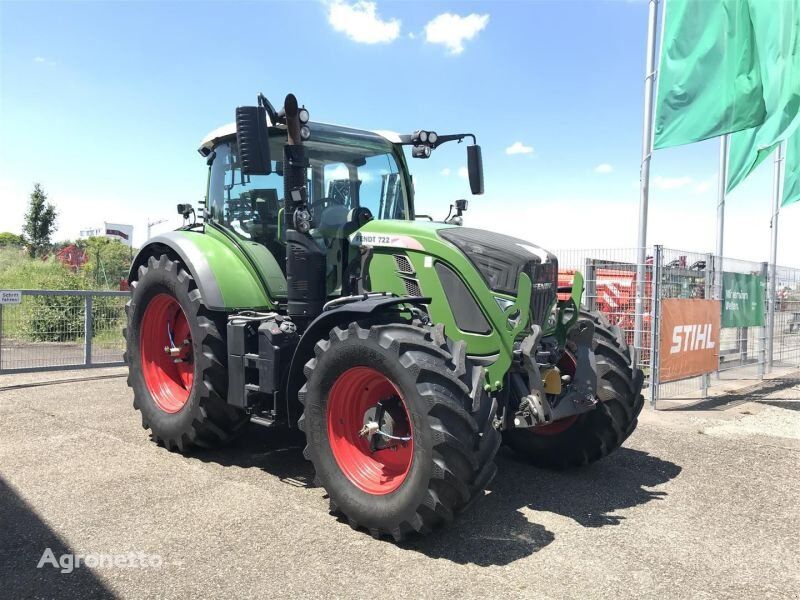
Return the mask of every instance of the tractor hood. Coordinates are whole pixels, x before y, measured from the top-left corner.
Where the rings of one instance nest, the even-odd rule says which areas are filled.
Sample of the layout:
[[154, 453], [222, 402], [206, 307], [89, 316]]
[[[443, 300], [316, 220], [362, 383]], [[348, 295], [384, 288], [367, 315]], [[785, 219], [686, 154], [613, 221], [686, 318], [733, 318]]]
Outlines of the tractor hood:
[[555, 289], [558, 269], [556, 257], [545, 250], [526, 241], [502, 234], [471, 228], [453, 227], [439, 230], [438, 235], [459, 248], [469, 259], [481, 274], [489, 288], [495, 291], [510, 295], [516, 295], [519, 275], [524, 272], [530, 277], [534, 290]]
[[551, 307], [556, 300], [558, 267], [556, 257], [545, 250], [526, 241], [502, 234], [472, 228], [455, 227], [439, 230], [438, 235], [451, 243], [462, 251], [479, 272], [487, 285], [492, 291], [513, 296], [517, 296], [519, 276], [524, 272], [531, 281], [531, 318], [534, 323], [543, 325]]
[[[420, 252], [450, 264], [470, 287], [484, 285], [492, 292], [513, 298], [517, 296], [520, 275], [524, 273], [531, 281], [531, 296], [530, 305], [532, 322], [543, 325], [556, 299], [558, 266], [556, 257], [545, 250], [524, 240], [501, 234], [482, 230], [445, 224], [408, 221], [372, 221], [350, 237], [352, 244]], [[462, 260], [453, 255], [465, 256], [469, 264], [461, 266]]]

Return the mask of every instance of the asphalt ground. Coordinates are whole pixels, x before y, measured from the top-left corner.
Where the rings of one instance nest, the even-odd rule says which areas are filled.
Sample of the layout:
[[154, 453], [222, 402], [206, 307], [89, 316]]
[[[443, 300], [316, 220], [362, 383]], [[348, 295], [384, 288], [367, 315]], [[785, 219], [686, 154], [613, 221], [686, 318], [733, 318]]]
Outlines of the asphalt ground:
[[[485, 496], [448, 528], [401, 544], [376, 540], [329, 515], [323, 489], [312, 487], [313, 471], [301, 456], [301, 440], [283, 431], [254, 426], [236, 446], [181, 457], [151, 443], [131, 405], [131, 396], [119, 369], [0, 376], [0, 597], [87, 597], [172, 598], [254, 597], [441, 598], [458, 597], [597, 598], [800, 598], [800, 380], [784, 379], [727, 405], [718, 400], [692, 410], [645, 412], [638, 428], [623, 448], [588, 469], [554, 474], [527, 466], [501, 450], [498, 475]], [[86, 565], [72, 569], [52, 566], [67, 555], [83, 555]], [[138, 553], [113, 567], [114, 554]]]

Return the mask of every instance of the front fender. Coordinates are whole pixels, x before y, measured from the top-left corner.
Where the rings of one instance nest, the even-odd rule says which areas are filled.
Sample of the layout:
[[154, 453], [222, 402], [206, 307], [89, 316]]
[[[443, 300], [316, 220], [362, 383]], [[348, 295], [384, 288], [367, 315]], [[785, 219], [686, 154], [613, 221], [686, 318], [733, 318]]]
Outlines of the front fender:
[[146, 264], [150, 256], [157, 256], [167, 254], [181, 261], [193, 277], [203, 298], [203, 302], [209, 309], [223, 311], [238, 309], [274, 309], [274, 303], [268, 296], [257, 274], [240, 250], [233, 245], [211, 236], [197, 231], [180, 230], [166, 233], [151, 239], [139, 251], [132, 264], [128, 279], [129, 283], [137, 278], [139, 266]]
[[304, 382], [303, 368], [308, 360], [314, 356], [314, 347], [319, 340], [327, 338], [331, 330], [338, 325], [364, 319], [374, 314], [397, 310], [398, 305], [405, 304], [423, 305], [432, 302], [430, 297], [400, 297], [393, 295], [377, 295], [365, 296], [352, 302], [344, 303], [323, 312], [304, 331], [293, 356], [287, 378], [286, 399], [286, 411], [288, 426], [295, 427], [301, 411], [297, 397], [298, 393]]

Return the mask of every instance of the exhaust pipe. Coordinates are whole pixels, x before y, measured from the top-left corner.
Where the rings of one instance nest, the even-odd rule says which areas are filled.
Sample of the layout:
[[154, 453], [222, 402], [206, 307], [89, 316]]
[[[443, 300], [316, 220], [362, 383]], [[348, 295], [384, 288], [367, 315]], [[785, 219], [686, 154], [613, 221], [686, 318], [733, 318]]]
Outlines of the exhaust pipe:
[[307, 127], [308, 113], [305, 108], [300, 108], [294, 94], [288, 94], [284, 102], [283, 116], [287, 127], [288, 142], [284, 147], [284, 214], [287, 246], [286, 265], [288, 313], [300, 330], [304, 330], [309, 323], [320, 314], [327, 299], [326, 286], [326, 256], [309, 233], [312, 226], [312, 219], [308, 207], [307, 172], [308, 164], [303, 141], [310, 134]]

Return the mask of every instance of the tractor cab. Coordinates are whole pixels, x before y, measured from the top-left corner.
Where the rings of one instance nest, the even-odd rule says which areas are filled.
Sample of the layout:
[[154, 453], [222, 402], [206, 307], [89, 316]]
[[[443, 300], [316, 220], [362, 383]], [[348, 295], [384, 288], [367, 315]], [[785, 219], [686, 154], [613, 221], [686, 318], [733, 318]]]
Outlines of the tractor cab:
[[[306, 179], [310, 225], [309, 233], [326, 257], [326, 295], [335, 296], [342, 292], [343, 274], [351, 258], [347, 237], [371, 219], [392, 220], [413, 220], [413, 192], [402, 151], [390, 138], [397, 134], [372, 132], [319, 123], [311, 123], [312, 137], [305, 144], [307, 160]], [[244, 247], [258, 254], [257, 245], [267, 249], [285, 277], [286, 271], [286, 241], [283, 160], [270, 160], [269, 174], [247, 174], [243, 172], [235, 124], [213, 131], [202, 143], [200, 149], [209, 164], [206, 220], [222, 229]], [[285, 128], [269, 127], [270, 157], [281, 157], [287, 136]]]

